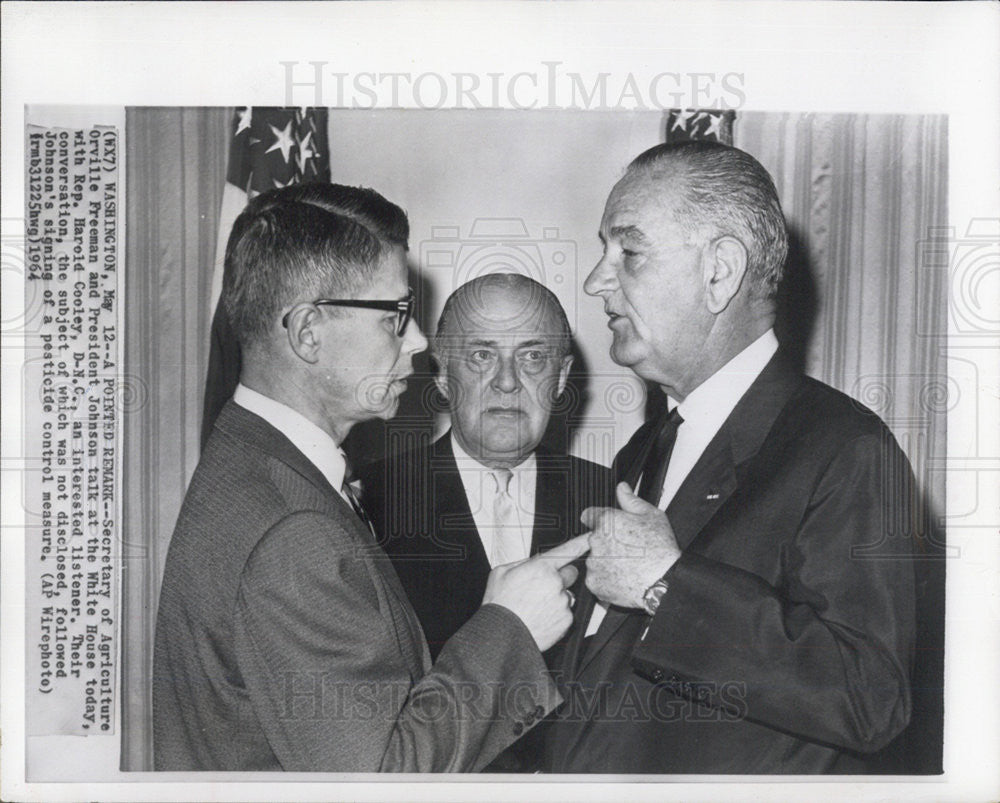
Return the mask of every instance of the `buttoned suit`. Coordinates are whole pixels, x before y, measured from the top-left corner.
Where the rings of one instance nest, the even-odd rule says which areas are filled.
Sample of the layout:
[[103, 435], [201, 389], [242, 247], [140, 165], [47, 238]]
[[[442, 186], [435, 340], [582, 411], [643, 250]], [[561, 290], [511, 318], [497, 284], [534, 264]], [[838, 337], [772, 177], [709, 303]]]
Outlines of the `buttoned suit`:
[[[371, 511], [375, 527], [420, 620], [433, 656], [472, 618], [481, 601], [491, 569], [457, 465], [449, 433], [436, 441], [409, 451], [393, 454], [361, 472], [366, 510]], [[549, 549], [584, 531], [579, 516], [587, 506], [609, 504], [613, 498], [609, 469], [596, 463], [539, 449], [535, 454], [537, 473], [531, 555]], [[537, 729], [491, 767], [491, 771], [529, 771], [538, 767], [541, 748], [538, 740], [543, 729]], [[559, 644], [544, 654], [550, 665], [558, 664]], [[581, 594], [582, 581], [573, 588]]]
[[[910, 681], [914, 639], [914, 583], [911, 553], [913, 485], [908, 463], [886, 427], [875, 415], [841, 393], [793, 371], [779, 351], [747, 391], [680, 486], [666, 511], [683, 554], [664, 576], [669, 586], [655, 615], [612, 607], [591, 640], [583, 635], [596, 601], [588, 591], [580, 601], [564, 658], [567, 699], [549, 733], [545, 766], [555, 772], [656, 773], [796, 773], [866, 772], [869, 758], [902, 730], [910, 717]], [[619, 454], [612, 469], [616, 479], [636, 485], [654, 436], [652, 421], [641, 427]]]
[[527, 628], [513, 613], [498, 605], [484, 605], [443, 649], [433, 668], [417, 618], [391, 566], [365, 524], [319, 472], [285, 436], [261, 418], [230, 401], [222, 411], [190, 485], [168, 552], [157, 620], [153, 685], [155, 768], [163, 770], [471, 771], [480, 769], [560, 700]]

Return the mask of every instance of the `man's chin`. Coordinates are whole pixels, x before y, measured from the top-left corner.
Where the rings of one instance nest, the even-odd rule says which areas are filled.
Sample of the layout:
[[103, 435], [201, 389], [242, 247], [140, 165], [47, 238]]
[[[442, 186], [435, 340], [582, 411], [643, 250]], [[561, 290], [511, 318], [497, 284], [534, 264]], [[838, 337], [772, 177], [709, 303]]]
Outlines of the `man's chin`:
[[534, 451], [538, 444], [534, 439], [525, 440], [503, 439], [496, 439], [483, 444], [484, 448], [483, 461], [508, 463], [512, 465], [517, 465], [525, 459]]
[[371, 414], [370, 418], [375, 419], [388, 420], [394, 417], [398, 413], [399, 405], [399, 396], [394, 394], [387, 394], [382, 402], [371, 405], [369, 408]]
[[612, 360], [617, 364], [624, 367], [632, 368], [640, 363], [645, 355], [639, 353], [639, 350], [629, 344], [622, 344], [612, 343], [609, 353]]

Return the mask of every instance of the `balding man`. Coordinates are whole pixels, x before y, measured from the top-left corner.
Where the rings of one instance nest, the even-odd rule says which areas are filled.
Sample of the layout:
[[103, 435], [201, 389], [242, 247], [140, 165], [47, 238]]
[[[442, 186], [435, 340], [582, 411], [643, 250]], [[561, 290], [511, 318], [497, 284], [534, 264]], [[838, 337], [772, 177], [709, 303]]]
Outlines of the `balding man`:
[[235, 223], [227, 249], [222, 301], [244, 353], [240, 384], [218, 418], [191, 482], [168, 552], [157, 619], [153, 687], [155, 767], [162, 770], [478, 771], [561, 700], [540, 654], [562, 636], [571, 621], [568, 586], [577, 573], [569, 563], [586, 549], [586, 538], [562, 545], [555, 552], [491, 572], [478, 610], [441, 650], [432, 666], [421, 627], [349, 482], [340, 444], [356, 422], [393, 416], [412, 369], [412, 355], [427, 345], [412, 316], [413, 296], [407, 286], [405, 213], [374, 191], [331, 185], [275, 190], [255, 198]]
[[[437, 386], [449, 405], [452, 428], [437, 441], [386, 459], [365, 473], [365, 497], [392, 561], [421, 621], [434, 656], [470, 618], [479, 606], [492, 568], [517, 561], [561, 543], [582, 530], [580, 515], [587, 506], [611, 502], [609, 470], [595, 463], [539, 448], [555, 403], [565, 387], [572, 362], [570, 327], [558, 299], [542, 285], [520, 274], [498, 273], [479, 277], [458, 288], [446, 301], [433, 343]], [[534, 768], [538, 755], [534, 747], [524, 746], [490, 769], [525, 771]]]
[[573, 693], [551, 732], [549, 769], [562, 772], [799, 773], [866, 772], [871, 757], [905, 728], [911, 712], [910, 680], [915, 627], [913, 566], [901, 553], [912, 530], [912, 482], [908, 463], [882, 421], [854, 400], [793, 370], [783, 356], [773, 332], [775, 297], [787, 249], [785, 223], [771, 178], [756, 160], [740, 150], [710, 142], [657, 146], [636, 158], [610, 194], [599, 230], [605, 253], [585, 282], [586, 293], [602, 298], [612, 334], [611, 358], [662, 388], [669, 402], [662, 416], [645, 424], [615, 458], [618, 509], [588, 510], [583, 517], [592, 532], [584, 597], [577, 604], [577, 628], [567, 647], [565, 667]]

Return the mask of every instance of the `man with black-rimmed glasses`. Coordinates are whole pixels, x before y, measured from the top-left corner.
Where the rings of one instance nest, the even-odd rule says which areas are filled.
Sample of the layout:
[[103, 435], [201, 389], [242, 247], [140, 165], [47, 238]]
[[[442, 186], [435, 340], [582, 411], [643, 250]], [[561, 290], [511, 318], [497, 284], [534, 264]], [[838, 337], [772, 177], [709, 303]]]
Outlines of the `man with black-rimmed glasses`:
[[540, 655], [564, 633], [571, 621], [569, 586], [577, 572], [567, 564], [587, 550], [585, 537], [492, 573], [479, 611], [448, 643], [432, 667], [420, 624], [349, 484], [340, 445], [354, 423], [393, 416], [412, 369], [412, 356], [428, 344], [412, 317], [413, 297], [407, 285], [405, 213], [373, 191], [328, 184], [268, 192], [253, 200], [234, 225], [227, 249], [222, 302], [243, 351], [240, 384], [217, 420], [189, 488], [168, 553], [157, 622], [153, 690], [155, 767], [162, 770], [469, 771], [480, 769], [528, 728], [545, 717], [561, 700]]

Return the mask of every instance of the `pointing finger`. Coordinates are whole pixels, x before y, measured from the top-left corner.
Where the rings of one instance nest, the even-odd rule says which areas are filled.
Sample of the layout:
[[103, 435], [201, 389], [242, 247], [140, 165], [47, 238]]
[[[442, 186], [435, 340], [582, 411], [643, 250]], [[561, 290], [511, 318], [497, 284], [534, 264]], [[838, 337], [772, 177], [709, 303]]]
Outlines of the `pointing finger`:
[[569, 540], [543, 553], [536, 554], [535, 559], [553, 560], [557, 562], [557, 566], [561, 567], [584, 555], [589, 549], [589, 534], [585, 533]]
[[563, 584], [563, 588], [568, 588], [574, 583], [578, 575], [578, 571], [576, 567], [571, 564], [561, 567], [558, 571], [562, 579]]

